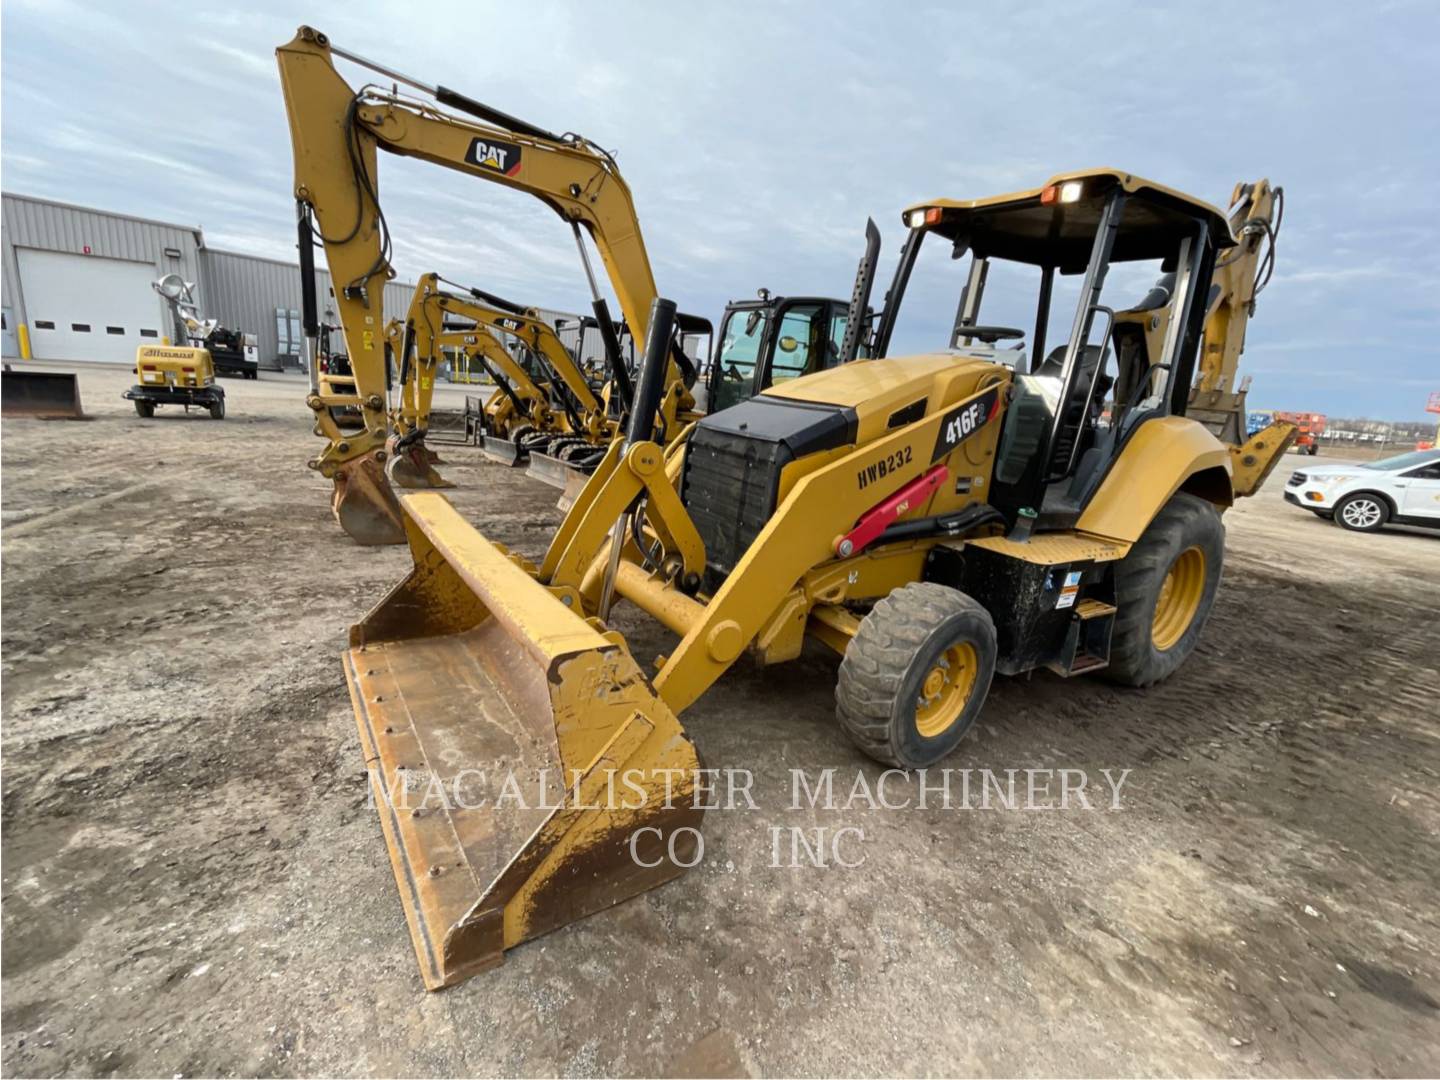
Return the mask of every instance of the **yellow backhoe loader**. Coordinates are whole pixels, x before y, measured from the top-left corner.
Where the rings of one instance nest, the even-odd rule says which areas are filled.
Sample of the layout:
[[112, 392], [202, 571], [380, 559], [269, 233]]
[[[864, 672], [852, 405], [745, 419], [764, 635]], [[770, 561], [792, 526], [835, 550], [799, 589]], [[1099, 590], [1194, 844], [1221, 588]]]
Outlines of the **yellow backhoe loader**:
[[[952, 754], [981, 711], [993, 677], [1045, 668], [1066, 677], [1093, 673], [1140, 687], [1170, 676], [1193, 651], [1217, 596], [1224, 556], [1223, 512], [1274, 466], [1288, 434], [1228, 445], [1186, 412], [1211, 356], [1238, 355], [1270, 223], [1264, 182], [1241, 189], [1232, 220], [1210, 204], [1125, 172], [1093, 169], [1054, 176], [1036, 188], [983, 199], [930, 199], [903, 212], [908, 237], [877, 319], [864, 319], [875, 265], [862, 265], [839, 357], [855, 361], [774, 385], [736, 406], [710, 413], [667, 447], [654, 439], [656, 404], [664, 392], [673, 303], [654, 300], [625, 434], [613, 443], [536, 566], [483, 537], [437, 492], [400, 498], [414, 567], [352, 631], [345, 670], [424, 984], [438, 989], [502, 961], [506, 949], [679, 875], [699, 854], [698, 753], [677, 718], [747, 650], [762, 665], [794, 659], [810, 637], [839, 654], [835, 718], [861, 752], [892, 767], [925, 768]], [[619, 600], [641, 608], [678, 636], [650, 676], [606, 620]], [[418, 808], [404, 793], [452, 793]], [[505, 795], [562, 788], [547, 801]]]
[[[308, 402], [327, 447], [309, 465], [334, 482], [332, 507], [345, 532], [363, 545], [405, 542], [402, 514], [384, 471], [401, 437], [423, 444], [423, 427], [402, 435], [392, 432], [385, 396], [383, 284], [394, 274], [389, 262], [390, 237], [378, 196], [377, 150], [417, 158], [539, 197], [571, 226], [591, 289], [595, 314], [614, 373], [620, 355], [612, 318], [599, 289], [583, 239], [587, 232], [597, 247], [627, 325], [639, 340], [646, 338], [655, 282], [629, 190], [610, 154], [581, 136], [553, 134], [443, 87], [430, 86], [332, 45], [324, 34], [305, 26], [276, 52], [293, 145], [304, 328], [312, 361], [320, 328], [312, 267], [317, 236], [335, 283], [335, 299], [354, 379], [354, 387], [322, 386], [314, 374]], [[694, 417], [691, 387], [697, 373], [677, 343], [671, 341], [657, 414], [662, 440], [670, 440]], [[368, 85], [354, 91], [334, 68], [335, 55], [382, 75], [393, 88]], [[359, 408], [364, 431], [342, 430], [334, 419], [334, 409]], [[394, 87], [404, 84], [428, 97], [404, 96]]]

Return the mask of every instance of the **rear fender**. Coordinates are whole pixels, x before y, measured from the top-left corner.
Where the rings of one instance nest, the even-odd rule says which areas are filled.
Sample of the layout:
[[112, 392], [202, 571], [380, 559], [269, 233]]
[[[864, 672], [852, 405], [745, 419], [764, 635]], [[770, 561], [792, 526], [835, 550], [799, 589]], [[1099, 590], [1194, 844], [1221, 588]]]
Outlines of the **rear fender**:
[[1233, 502], [1230, 451], [1199, 422], [1180, 417], [1166, 416], [1145, 422], [1122, 447], [1119, 457], [1075, 524], [1079, 531], [1126, 543], [1136, 543], [1157, 513], [1176, 492], [1183, 489], [1210, 500], [1223, 510]]

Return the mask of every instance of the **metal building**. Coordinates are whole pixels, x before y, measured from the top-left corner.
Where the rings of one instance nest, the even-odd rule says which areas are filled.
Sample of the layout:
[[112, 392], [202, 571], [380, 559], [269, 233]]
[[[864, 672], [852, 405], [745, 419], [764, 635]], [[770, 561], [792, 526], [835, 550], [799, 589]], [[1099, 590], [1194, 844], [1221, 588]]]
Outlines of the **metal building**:
[[[262, 368], [298, 367], [301, 353], [299, 265], [206, 247], [201, 229], [5, 192], [0, 227], [4, 357], [21, 357], [23, 336], [34, 359], [133, 363], [136, 347], [172, 333], [165, 304], [150, 286], [155, 279], [173, 271], [196, 285], [195, 298], [202, 313], [229, 328], [255, 335]], [[404, 314], [414, 287], [393, 281], [386, 286], [384, 301], [386, 313]], [[323, 317], [333, 302], [328, 271], [317, 270], [317, 290]]]
[[127, 216], [40, 199], [4, 194], [0, 230], [3, 259], [0, 286], [3, 298], [3, 355], [20, 356], [21, 326], [28, 335], [30, 354], [39, 359], [133, 362], [136, 346], [171, 333], [164, 303], [150, 284], [165, 273], [175, 272], [191, 282], [200, 279], [202, 238], [199, 228]]

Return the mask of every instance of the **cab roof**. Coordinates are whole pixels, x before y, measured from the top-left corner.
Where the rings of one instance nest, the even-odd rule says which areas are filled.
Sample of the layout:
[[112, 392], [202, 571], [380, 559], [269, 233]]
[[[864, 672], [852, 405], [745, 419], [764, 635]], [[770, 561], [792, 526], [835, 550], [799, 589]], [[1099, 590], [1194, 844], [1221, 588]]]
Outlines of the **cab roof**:
[[[1118, 187], [1130, 196], [1117, 232], [1111, 261], [1129, 261], [1171, 257], [1180, 238], [1191, 233], [1197, 220], [1206, 228], [1216, 248], [1228, 248], [1235, 244], [1226, 215], [1213, 205], [1141, 177], [1113, 169], [1092, 169], [1056, 174], [1039, 187], [1019, 192], [969, 200], [935, 199], [908, 206], [901, 219], [907, 224], [912, 210], [939, 209], [942, 217], [928, 228], [952, 240], [964, 238], [976, 254], [1038, 265], [1055, 265], [1063, 272], [1077, 272], [1087, 265], [1099, 219], [1108, 198]], [[1072, 182], [1080, 183], [1079, 197], [1064, 203], [1053, 197], [1042, 203], [1042, 195]]]

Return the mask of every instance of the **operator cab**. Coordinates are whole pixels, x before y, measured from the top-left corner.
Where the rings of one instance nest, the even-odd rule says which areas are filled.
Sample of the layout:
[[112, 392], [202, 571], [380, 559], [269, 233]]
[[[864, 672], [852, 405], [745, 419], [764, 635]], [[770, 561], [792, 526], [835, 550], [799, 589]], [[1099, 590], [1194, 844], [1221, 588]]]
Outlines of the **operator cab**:
[[[1126, 440], [1147, 420], [1185, 412], [1217, 250], [1234, 245], [1226, 217], [1215, 207], [1132, 175], [1111, 170], [1064, 174], [1031, 191], [972, 201], [936, 200], [907, 209], [903, 218], [910, 231], [872, 345], [874, 356], [925, 350], [940, 332], [956, 355], [984, 357], [1015, 372], [988, 500], [1011, 521], [1032, 515], [1037, 528], [1071, 528]], [[901, 300], [912, 300], [901, 321]]]
[[731, 302], [725, 309], [714, 355], [705, 382], [707, 393], [706, 412], [717, 412], [747, 400], [775, 384], [834, 367], [838, 363], [849, 315], [850, 302], [832, 298], [810, 297], [775, 297], [762, 288], [756, 300]]

